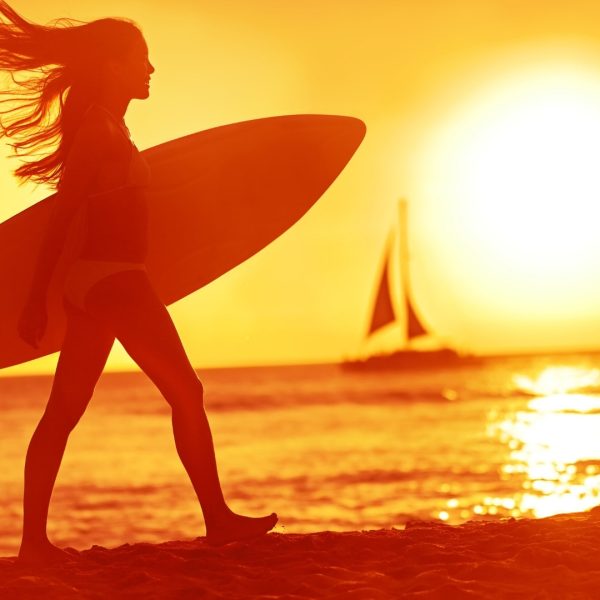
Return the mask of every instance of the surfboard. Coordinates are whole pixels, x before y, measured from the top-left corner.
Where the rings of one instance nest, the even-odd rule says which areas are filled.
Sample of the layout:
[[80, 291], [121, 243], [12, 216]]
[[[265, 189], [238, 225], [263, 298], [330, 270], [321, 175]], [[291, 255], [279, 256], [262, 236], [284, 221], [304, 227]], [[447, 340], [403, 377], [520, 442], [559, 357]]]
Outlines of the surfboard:
[[[284, 115], [219, 126], [158, 145], [142, 151], [152, 170], [152, 183], [149, 190], [149, 254], [146, 262], [150, 278], [163, 302], [168, 305], [200, 289], [251, 257], [285, 232], [305, 214], [332, 184], [356, 151], [366, 132], [364, 122], [352, 117], [329, 115]], [[66, 321], [62, 292], [66, 272], [75, 255], [79, 228], [74, 226], [54, 272], [48, 291], [48, 328], [38, 348], [31, 347], [18, 336], [17, 323], [29, 291], [36, 261], [56, 196], [52, 195], [0, 224], [0, 368], [11, 366], [59, 351], [64, 337]]]

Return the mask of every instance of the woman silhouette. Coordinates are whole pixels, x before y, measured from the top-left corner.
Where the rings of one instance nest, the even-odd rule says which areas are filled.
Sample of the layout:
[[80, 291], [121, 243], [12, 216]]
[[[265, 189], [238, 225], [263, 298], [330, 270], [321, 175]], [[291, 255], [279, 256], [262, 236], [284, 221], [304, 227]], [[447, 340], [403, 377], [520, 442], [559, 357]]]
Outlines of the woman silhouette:
[[[277, 523], [276, 514], [253, 519], [230, 511], [221, 491], [210, 428], [203, 406], [203, 387], [187, 357], [167, 309], [156, 294], [144, 266], [146, 250], [146, 207], [144, 189], [151, 176], [147, 165], [130, 138], [123, 118], [131, 99], [148, 99], [150, 78], [155, 69], [148, 60], [148, 48], [140, 29], [130, 20], [109, 18], [86, 23], [61, 20], [50, 26], [41, 26], [24, 19], [5, 2], [0, 0], [0, 69], [9, 72], [15, 85], [1, 92], [8, 96], [0, 107], [0, 134], [12, 138], [17, 154], [39, 157], [19, 165], [15, 172], [19, 178], [52, 185], [58, 191], [54, 212], [46, 232], [28, 300], [20, 318], [19, 331], [23, 339], [36, 347], [46, 328], [46, 290], [76, 214], [85, 223], [85, 234], [79, 255], [69, 270], [64, 292], [67, 327], [48, 403], [29, 445], [25, 467], [23, 534], [18, 560], [27, 563], [47, 563], [70, 559], [72, 555], [50, 543], [46, 531], [49, 502], [68, 437], [87, 407], [116, 337], [158, 388], [172, 409], [172, 424], [177, 451], [194, 487], [203, 513], [208, 542], [218, 544], [263, 535]], [[47, 151], [40, 159], [40, 149]]]

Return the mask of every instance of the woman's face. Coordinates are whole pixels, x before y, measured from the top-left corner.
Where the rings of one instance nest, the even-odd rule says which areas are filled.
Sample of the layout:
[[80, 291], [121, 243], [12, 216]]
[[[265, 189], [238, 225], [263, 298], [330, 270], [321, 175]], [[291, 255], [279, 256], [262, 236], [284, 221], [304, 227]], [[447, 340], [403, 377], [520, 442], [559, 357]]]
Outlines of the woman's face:
[[122, 59], [112, 62], [111, 67], [111, 71], [115, 81], [121, 91], [130, 99], [144, 99], [149, 97], [149, 88], [151, 75], [155, 70], [148, 57], [148, 48], [144, 38], [140, 35], [134, 42], [129, 50]]

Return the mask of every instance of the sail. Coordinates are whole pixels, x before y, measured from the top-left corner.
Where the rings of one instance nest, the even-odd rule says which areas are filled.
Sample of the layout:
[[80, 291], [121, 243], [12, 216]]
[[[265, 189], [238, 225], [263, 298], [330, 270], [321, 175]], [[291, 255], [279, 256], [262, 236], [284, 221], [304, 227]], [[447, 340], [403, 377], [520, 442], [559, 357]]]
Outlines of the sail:
[[415, 311], [408, 295], [406, 295], [406, 313], [407, 317], [406, 330], [407, 339], [409, 340], [420, 336], [427, 335], [429, 333], [425, 328], [421, 322]]
[[371, 321], [368, 332], [368, 336], [372, 334], [376, 331], [389, 324], [394, 322], [396, 318], [393, 306], [389, 282], [390, 272], [390, 247], [389, 243], [386, 249], [385, 260], [373, 309]]

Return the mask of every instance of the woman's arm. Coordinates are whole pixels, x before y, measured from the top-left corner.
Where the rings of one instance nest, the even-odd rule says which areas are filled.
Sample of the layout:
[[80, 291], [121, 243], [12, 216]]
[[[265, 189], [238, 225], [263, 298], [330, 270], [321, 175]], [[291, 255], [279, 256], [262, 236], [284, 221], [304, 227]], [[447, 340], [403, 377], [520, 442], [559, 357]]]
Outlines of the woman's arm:
[[57, 192], [53, 209], [40, 250], [29, 295], [31, 300], [45, 300], [47, 289], [56, 265], [63, 249], [71, 221], [94, 180], [100, 162], [104, 157], [106, 145], [106, 132], [103, 121], [94, 117], [91, 110], [76, 135], [66, 161], [60, 185]]

